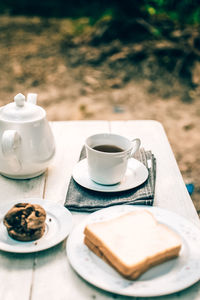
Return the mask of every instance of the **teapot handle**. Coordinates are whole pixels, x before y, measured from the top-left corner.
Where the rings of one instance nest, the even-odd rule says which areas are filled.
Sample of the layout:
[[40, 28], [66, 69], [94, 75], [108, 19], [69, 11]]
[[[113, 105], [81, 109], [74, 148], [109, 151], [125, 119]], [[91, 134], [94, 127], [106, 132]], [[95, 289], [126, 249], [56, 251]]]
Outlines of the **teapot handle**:
[[17, 131], [15, 130], [5, 130], [2, 136], [2, 151], [5, 157], [8, 158], [9, 162], [9, 164], [13, 167], [15, 171], [19, 171], [17, 170], [21, 169], [21, 163], [18, 157], [17, 156], [17, 150], [19, 147], [21, 143], [21, 138]]

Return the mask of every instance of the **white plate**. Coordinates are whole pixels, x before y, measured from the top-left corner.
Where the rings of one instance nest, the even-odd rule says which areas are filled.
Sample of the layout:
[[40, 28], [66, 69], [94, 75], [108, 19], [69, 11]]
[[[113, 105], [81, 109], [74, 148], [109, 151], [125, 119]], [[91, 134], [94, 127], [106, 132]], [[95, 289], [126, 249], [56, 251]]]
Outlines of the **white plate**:
[[[40, 251], [51, 247], [57, 244], [66, 238], [72, 228], [72, 216], [70, 212], [62, 205], [53, 203], [50, 201], [38, 198], [30, 198], [28, 199], [23, 199], [9, 203], [5, 205], [0, 207], [1, 216], [0, 217], [0, 250], [3, 250], [9, 252], [24, 253], [28, 253]], [[3, 218], [6, 213], [13, 205], [20, 202], [28, 202], [34, 204], [38, 204], [42, 206], [45, 210], [47, 214], [46, 219], [46, 227], [44, 235], [39, 239], [34, 241], [26, 242], [18, 241], [13, 239], [8, 235], [7, 230], [3, 223]]]
[[[116, 294], [141, 297], [159, 296], [177, 292], [190, 286], [200, 279], [200, 230], [194, 225], [179, 215], [163, 209], [155, 207], [122, 205], [120, 206], [115, 206], [103, 209], [91, 214], [85, 221], [74, 228], [68, 239], [66, 249], [70, 263], [76, 272], [84, 279], [97, 287]], [[152, 268], [145, 273], [135, 281], [128, 280], [124, 278], [111, 267], [93, 253], [84, 245], [83, 240], [84, 236], [83, 231], [86, 224], [110, 219], [126, 212], [140, 209], [145, 209], [150, 211], [160, 223], [164, 223], [170, 227], [180, 235], [182, 239], [182, 247], [179, 257], [166, 262]]]
[[128, 190], [132, 188], [134, 188], [140, 185], [144, 182], [145, 182], [148, 177], [148, 171], [146, 167], [139, 161], [135, 159], [131, 158], [128, 162], [128, 165], [126, 173], [123, 179], [120, 183], [113, 185], [104, 185], [98, 184], [91, 180], [89, 176], [87, 163], [87, 159], [84, 159], [78, 162], [75, 166], [73, 170], [73, 174], [72, 175], [75, 181], [82, 186], [91, 190], [99, 191], [104, 192], [116, 192]]

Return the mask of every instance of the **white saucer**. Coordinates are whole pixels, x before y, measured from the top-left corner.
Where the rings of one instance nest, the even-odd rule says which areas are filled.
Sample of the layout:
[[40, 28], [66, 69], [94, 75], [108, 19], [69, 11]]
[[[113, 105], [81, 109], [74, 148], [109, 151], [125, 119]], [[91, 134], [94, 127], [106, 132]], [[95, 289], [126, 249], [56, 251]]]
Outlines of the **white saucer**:
[[130, 158], [128, 162], [128, 167], [125, 176], [121, 182], [117, 184], [113, 185], [104, 185], [98, 184], [91, 180], [89, 176], [88, 170], [87, 159], [84, 159], [80, 161], [75, 165], [72, 176], [77, 183], [86, 188], [92, 190], [103, 192], [116, 192], [128, 190], [132, 188], [134, 188], [140, 185], [144, 182], [145, 182], [148, 177], [148, 171], [146, 167], [140, 162], [134, 158]]
[[[184, 218], [170, 211], [156, 207], [137, 205], [117, 205], [111, 207], [105, 208], [91, 214], [81, 223], [77, 225], [71, 233], [68, 239], [66, 248], [69, 261], [74, 270], [84, 279], [95, 286], [109, 292], [121, 295], [139, 297], [153, 297], [165, 295], [180, 291], [190, 286], [199, 280], [200, 276], [200, 229]], [[120, 275], [117, 271], [93, 253], [84, 243], [84, 229], [87, 224], [92, 223], [105, 221], [131, 211], [140, 210], [144, 209], [150, 211], [159, 222], [166, 225], [179, 234], [182, 240], [182, 247], [179, 257], [155, 266], [147, 271], [135, 281], [126, 279]], [[185, 298], [192, 299], [191, 297]]]
[[[67, 237], [70, 232], [72, 228], [72, 216], [68, 209], [63, 206], [59, 204], [54, 203], [50, 201], [39, 198], [30, 198], [28, 199], [23, 199], [2, 205], [0, 208], [1, 215], [0, 216], [0, 249], [9, 252], [22, 253], [26, 253], [37, 252], [54, 246], [59, 243]], [[32, 204], [39, 204], [45, 209], [46, 213], [46, 227], [44, 235], [39, 239], [34, 241], [26, 242], [18, 241], [11, 238], [8, 234], [6, 228], [3, 223], [4, 216], [11, 207], [15, 204], [21, 202], [28, 202]]]

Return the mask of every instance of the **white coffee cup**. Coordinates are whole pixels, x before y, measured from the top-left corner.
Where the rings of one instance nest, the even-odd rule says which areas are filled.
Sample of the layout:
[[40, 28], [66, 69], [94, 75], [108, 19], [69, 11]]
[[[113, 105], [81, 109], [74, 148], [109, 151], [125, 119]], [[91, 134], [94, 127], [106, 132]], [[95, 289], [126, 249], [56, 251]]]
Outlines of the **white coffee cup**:
[[[105, 133], [93, 135], [87, 138], [85, 143], [88, 165], [88, 169], [90, 178], [97, 183], [105, 185], [111, 185], [119, 183], [123, 178], [127, 169], [128, 158], [131, 158], [134, 154], [139, 149], [141, 142], [138, 138], [131, 141], [127, 138], [123, 136], [117, 134]], [[107, 152], [111, 150], [113, 152]]]

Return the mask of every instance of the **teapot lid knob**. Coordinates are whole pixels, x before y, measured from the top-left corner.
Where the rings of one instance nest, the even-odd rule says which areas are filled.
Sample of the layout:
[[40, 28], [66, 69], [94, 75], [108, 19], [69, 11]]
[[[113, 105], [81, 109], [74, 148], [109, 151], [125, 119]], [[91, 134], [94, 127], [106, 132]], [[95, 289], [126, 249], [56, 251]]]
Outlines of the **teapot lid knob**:
[[24, 105], [25, 100], [25, 96], [23, 94], [19, 93], [14, 97], [14, 100], [16, 104], [16, 106], [21, 107], [25, 106]]

